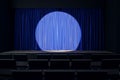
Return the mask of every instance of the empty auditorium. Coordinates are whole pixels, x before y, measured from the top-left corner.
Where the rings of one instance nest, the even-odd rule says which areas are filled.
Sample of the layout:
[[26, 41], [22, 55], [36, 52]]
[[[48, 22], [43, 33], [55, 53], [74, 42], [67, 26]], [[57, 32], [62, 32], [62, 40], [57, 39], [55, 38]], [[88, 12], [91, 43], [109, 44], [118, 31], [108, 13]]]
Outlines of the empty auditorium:
[[119, 21], [120, 11], [119, 7], [120, 7], [120, 0], [0, 0], [0, 38], [0, 80], [120, 80], [120, 26]]

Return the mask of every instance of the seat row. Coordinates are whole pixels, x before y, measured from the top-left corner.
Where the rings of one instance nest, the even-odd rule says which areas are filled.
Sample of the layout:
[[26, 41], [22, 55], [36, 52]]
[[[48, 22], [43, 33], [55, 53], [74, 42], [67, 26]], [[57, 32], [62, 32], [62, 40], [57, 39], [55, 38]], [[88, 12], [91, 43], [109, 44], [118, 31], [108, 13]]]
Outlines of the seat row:
[[100, 69], [119, 69], [120, 67], [120, 59], [104, 59], [101, 61], [93, 61], [90, 59], [71, 59], [73, 60], [65, 59], [50, 59], [52, 60], [44, 59], [30, 59], [27, 61], [17, 61], [14, 59], [0, 59], [0, 69], [19, 69], [17, 68], [21, 69], [19, 68], [30, 69], [97, 69], [95, 68]]

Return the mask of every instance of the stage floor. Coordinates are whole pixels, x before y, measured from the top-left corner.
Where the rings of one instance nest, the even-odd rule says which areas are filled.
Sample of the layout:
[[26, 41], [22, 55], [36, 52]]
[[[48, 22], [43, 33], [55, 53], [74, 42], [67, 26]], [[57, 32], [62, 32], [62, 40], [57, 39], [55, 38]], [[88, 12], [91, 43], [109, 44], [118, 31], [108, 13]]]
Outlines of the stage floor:
[[23, 54], [31, 54], [32, 53], [37, 54], [41, 53], [39, 54], [45, 53], [49, 53], [47, 54], [51, 53], [49, 54], [54, 53], [61, 53], [62, 55], [62, 53], [66, 54], [71, 53], [69, 54], [74, 53], [75, 53], [79, 54], [77, 53], [82, 54], [90, 54], [94, 53], [95, 55], [95, 53], [100, 54], [104, 53], [105, 54], [110, 54], [114, 52], [106, 51], [62, 51], [64, 50], [60, 51], [45, 51], [31, 50], [15, 50], [13, 51], [2, 52], [1, 54], [7, 54], [11, 53], [15, 54], [13, 53], [18, 54], [16, 53], [20, 54], [18, 53]]

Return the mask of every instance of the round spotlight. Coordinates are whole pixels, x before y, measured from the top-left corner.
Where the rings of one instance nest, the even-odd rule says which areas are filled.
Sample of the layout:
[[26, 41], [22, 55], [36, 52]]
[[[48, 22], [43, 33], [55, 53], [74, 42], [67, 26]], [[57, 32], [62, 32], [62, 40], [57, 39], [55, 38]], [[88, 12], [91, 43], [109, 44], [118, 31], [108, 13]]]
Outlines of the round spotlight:
[[80, 42], [81, 38], [81, 29], [79, 24], [75, 18], [69, 14], [64, 12], [56, 11], [54, 12], [52, 12], [47, 14], [38, 22], [35, 33], [36, 42], [38, 43], [39, 48], [45, 51], [45, 50], [49, 51], [50, 50], [60, 50], [58, 51], [63, 50], [61, 51], [66, 50], [76, 50]]

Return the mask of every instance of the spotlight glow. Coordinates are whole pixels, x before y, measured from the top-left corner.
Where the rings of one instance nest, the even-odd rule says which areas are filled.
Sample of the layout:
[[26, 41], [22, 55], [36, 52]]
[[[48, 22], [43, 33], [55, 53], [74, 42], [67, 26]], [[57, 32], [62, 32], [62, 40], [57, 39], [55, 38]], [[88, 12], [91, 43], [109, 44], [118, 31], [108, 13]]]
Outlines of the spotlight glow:
[[58, 11], [53, 12], [49, 13], [46, 15], [38, 22], [35, 33], [35, 37], [39, 47], [41, 48], [39, 49], [46, 50], [76, 50], [78, 46], [81, 39], [81, 29], [78, 22], [77, 21], [74, 17], [67, 13]]

